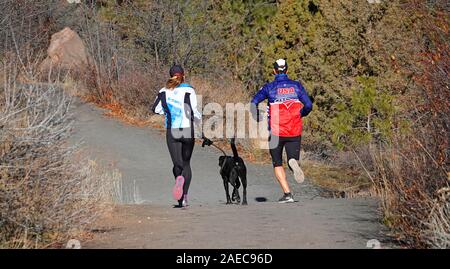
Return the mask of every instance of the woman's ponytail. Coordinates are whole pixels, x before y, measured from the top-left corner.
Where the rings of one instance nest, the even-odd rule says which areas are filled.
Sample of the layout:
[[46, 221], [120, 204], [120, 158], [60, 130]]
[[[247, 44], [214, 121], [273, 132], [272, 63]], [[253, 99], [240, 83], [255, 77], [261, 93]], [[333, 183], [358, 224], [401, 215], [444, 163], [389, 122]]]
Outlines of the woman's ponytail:
[[181, 84], [184, 80], [183, 76], [179, 76], [178, 75], [171, 77], [166, 83], [166, 88], [169, 89], [173, 89]]

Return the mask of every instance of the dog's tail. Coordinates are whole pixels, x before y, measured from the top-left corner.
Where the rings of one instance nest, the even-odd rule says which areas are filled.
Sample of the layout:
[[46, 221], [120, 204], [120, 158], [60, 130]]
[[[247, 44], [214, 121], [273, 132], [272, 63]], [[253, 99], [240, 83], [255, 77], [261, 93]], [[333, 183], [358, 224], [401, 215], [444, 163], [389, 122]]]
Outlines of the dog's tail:
[[230, 142], [232, 151], [233, 153], [234, 160], [237, 161], [239, 157], [237, 149], [235, 143], [235, 138], [232, 138]]

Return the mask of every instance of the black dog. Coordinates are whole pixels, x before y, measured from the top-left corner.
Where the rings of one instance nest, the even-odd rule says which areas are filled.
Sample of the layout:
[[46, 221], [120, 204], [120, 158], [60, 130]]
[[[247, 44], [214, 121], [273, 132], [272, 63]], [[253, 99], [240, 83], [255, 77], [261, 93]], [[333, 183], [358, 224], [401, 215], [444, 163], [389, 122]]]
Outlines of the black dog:
[[[212, 141], [204, 137], [203, 136], [204, 141], [203, 142], [202, 147], [212, 145], [222, 151], [224, 155], [219, 157], [220, 174], [222, 177], [225, 190], [226, 194], [227, 204], [231, 204], [235, 201], [240, 204], [240, 198], [238, 190], [242, 182], [243, 190], [243, 198], [242, 205], [247, 205], [247, 170], [243, 159], [239, 157], [237, 149], [235, 143], [235, 138], [232, 138], [230, 143], [233, 152], [233, 156], [227, 156], [225, 152], [221, 149], [215, 146]], [[230, 184], [233, 186], [233, 190], [232, 197], [230, 197], [228, 184]]]
[[[247, 170], [243, 159], [239, 157], [236, 147], [235, 143], [235, 139], [233, 138], [230, 143], [233, 152], [233, 156], [220, 156], [219, 158], [220, 174], [222, 177], [225, 190], [226, 194], [227, 204], [230, 204], [235, 201], [240, 204], [240, 198], [238, 190], [242, 182], [243, 190], [243, 196], [242, 205], [247, 205]], [[229, 190], [229, 185], [230, 183], [233, 187], [232, 197], [230, 199]]]

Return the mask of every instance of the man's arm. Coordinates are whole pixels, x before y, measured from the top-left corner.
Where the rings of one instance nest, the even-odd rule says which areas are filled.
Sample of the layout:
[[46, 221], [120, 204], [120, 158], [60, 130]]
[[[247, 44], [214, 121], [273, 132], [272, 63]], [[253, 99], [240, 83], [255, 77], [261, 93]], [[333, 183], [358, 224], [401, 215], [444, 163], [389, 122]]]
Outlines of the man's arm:
[[258, 104], [268, 98], [268, 89], [267, 85], [265, 85], [256, 93], [251, 102], [250, 110], [253, 117], [256, 121], [259, 121], [259, 115]]
[[306, 117], [311, 111], [313, 106], [312, 102], [307, 93], [306, 90], [300, 82], [299, 84], [299, 92], [297, 92], [298, 97], [304, 106], [303, 107], [301, 110], [301, 115], [302, 117]]

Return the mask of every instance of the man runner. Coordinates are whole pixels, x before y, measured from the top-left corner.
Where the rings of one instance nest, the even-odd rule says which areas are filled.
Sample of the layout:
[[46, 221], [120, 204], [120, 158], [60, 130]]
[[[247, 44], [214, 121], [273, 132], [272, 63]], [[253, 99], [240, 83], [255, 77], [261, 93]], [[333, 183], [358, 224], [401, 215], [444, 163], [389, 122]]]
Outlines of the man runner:
[[282, 164], [282, 157], [283, 149], [285, 147], [288, 161], [288, 167], [293, 171], [295, 180], [299, 183], [304, 182], [304, 174], [298, 163], [300, 155], [300, 149], [302, 130], [302, 118], [308, 115], [312, 109], [312, 103], [305, 89], [300, 82], [289, 79], [287, 73], [289, 67], [285, 59], [279, 59], [274, 64], [274, 70], [275, 80], [263, 86], [255, 95], [251, 102], [252, 104], [251, 109], [254, 119], [259, 120], [258, 110], [257, 105], [266, 99], [268, 100], [268, 116], [270, 137], [269, 138], [269, 146], [274, 168], [275, 175], [284, 193], [283, 197], [279, 199], [279, 203], [293, 203], [294, 199], [286, 179], [286, 174]]

